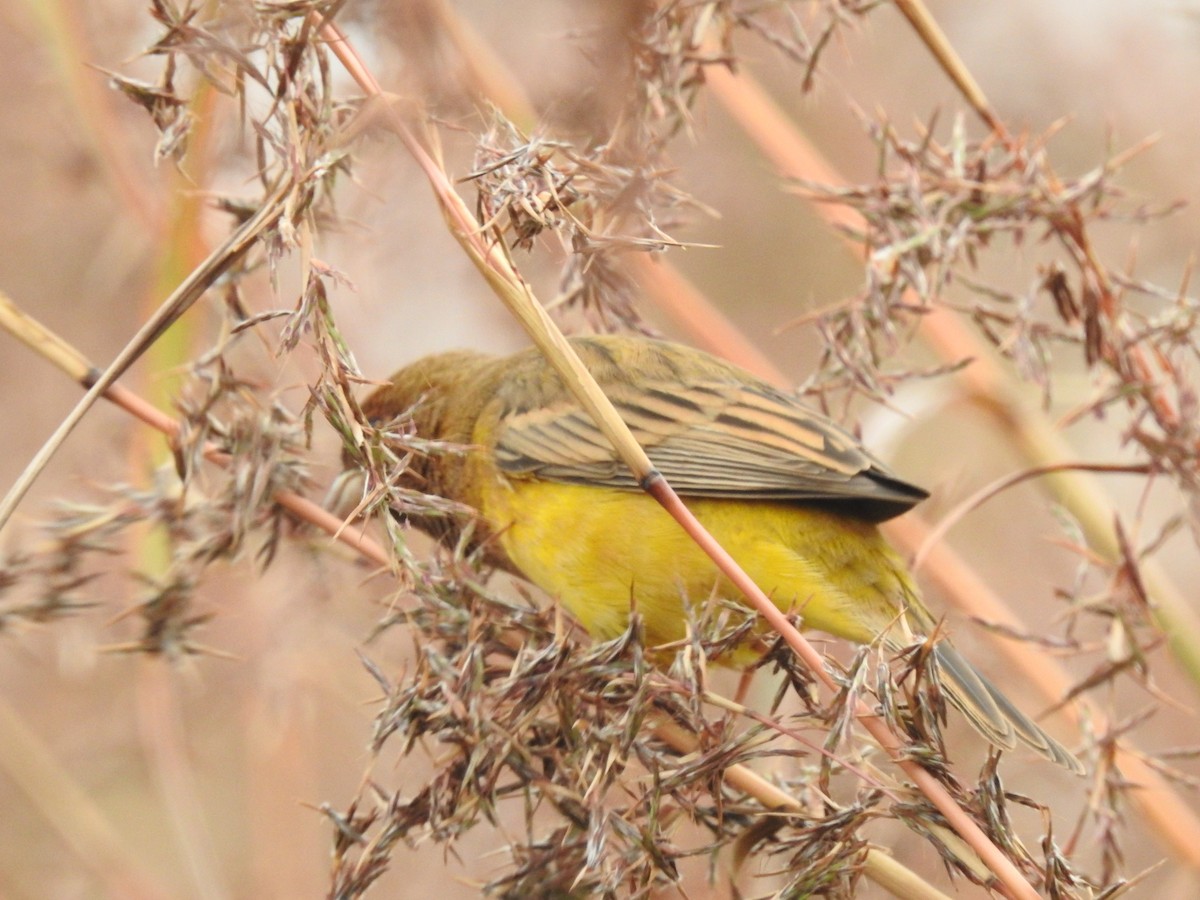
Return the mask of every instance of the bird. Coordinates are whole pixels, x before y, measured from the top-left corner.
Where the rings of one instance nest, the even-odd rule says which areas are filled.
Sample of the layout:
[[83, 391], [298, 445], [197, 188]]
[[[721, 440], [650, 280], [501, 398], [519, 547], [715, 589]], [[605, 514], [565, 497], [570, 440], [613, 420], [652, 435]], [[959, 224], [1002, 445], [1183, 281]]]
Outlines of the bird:
[[[660, 472], [706, 528], [782, 611], [798, 615], [803, 626], [863, 645], [878, 641], [894, 652], [937, 633], [938, 627], [904, 561], [879, 531], [879, 524], [909, 510], [929, 494], [901, 479], [837, 424], [800, 403], [794, 396], [721, 359], [688, 346], [637, 335], [571, 337], [571, 345]], [[711, 595], [746, 602], [661, 506], [643, 488], [543, 355], [533, 347], [506, 357], [457, 350], [425, 356], [398, 371], [360, 405], [367, 420], [380, 426], [408, 414], [418, 437], [465, 447], [464, 452], [415, 454], [399, 483], [473, 508], [480, 516], [469, 528], [448, 515], [410, 518], [416, 527], [445, 542], [465, 541], [489, 563], [531, 582], [559, 601], [595, 639], [611, 639], [625, 632], [636, 607], [647, 647], [669, 645], [687, 636], [687, 603], [705, 602]], [[976, 730], [999, 749], [1012, 750], [1019, 742], [1077, 774], [1084, 770], [1076, 757], [1021, 711], [942, 636], [931, 650], [942, 690]]]

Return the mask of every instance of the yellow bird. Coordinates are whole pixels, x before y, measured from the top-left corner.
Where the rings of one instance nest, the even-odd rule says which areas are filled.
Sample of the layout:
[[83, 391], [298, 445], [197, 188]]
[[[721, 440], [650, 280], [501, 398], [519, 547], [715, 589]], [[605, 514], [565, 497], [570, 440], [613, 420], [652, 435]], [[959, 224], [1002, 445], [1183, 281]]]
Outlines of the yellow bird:
[[[911, 508], [928, 494], [898, 478], [839, 427], [751, 374], [696, 349], [640, 337], [602, 336], [572, 339], [572, 345], [658, 469], [708, 530], [782, 610], [800, 615], [804, 626], [859, 643], [876, 641], [896, 650], [930, 633], [936, 626], [900, 556], [885, 542], [876, 525]], [[403, 477], [406, 485], [468, 505], [481, 514], [475, 537], [491, 562], [531, 581], [556, 598], [596, 638], [609, 639], [625, 631], [634, 604], [644, 620], [645, 641], [652, 646], [680, 640], [686, 634], [685, 602], [707, 600], [713, 593], [741, 601], [740, 594], [664, 510], [641, 489], [598, 428], [538, 351], [532, 349], [502, 358], [466, 351], [428, 356], [399, 371], [363, 403], [364, 414], [379, 424], [411, 409], [418, 436], [470, 446], [466, 454], [439, 454], [416, 459]], [[1083, 771], [1077, 759], [1014, 706], [943, 639], [933, 650], [943, 689], [978, 731], [999, 748], [1012, 749], [1018, 740], [1075, 772]], [[442, 540], [459, 537], [459, 522], [431, 517], [414, 523]]]

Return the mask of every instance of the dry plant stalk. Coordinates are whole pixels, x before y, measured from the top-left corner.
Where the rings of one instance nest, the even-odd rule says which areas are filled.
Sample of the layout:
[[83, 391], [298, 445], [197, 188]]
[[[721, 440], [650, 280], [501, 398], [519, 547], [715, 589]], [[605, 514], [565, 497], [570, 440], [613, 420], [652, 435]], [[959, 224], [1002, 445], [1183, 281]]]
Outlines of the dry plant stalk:
[[[781, 673], [775, 706], [756, 715], [712, 701], [704, 659], [745, 631], [744, 611], [718, 603], [697, 612], [690, 643], [664, 672], [642, 656], [637, 619], [617, 641], [588, 646], [527, 598], [501, 592], [464, 548], [423, 559], [410, 552], [392, 509], [411, 515], [463, 516], [465, 510], [397, 486], [396, 473], [414, 455], [461, 452], [424, 441], [403, 418], [379, 429], [363, 421], [353, 395], [360, 376], [334, 318], [329, 288], [340, 276], [313, 256], [314, 234], [351, 159], [347, 136], [379, 113], [335, 98], [326, 46], [312, 22], [341, 12], [337, 1], [229, 6], [227, 18], [159, 1], [152, 9], [164, 32], [151, 51], [168, 60], [156, 86], [118, 85], [154, 115], [165, 159], [186, 143], [189, 78], [204, 78], [247, 103], [259, 181], [290, 186], [248, 264], [278, 267], [287, 249], [299, 254], [302, 289], [276, 340], [285, 352], [309, 342], [323, 365], [307, 408], [298, 416], [239, 377], [232, 350], [276, 315], [245, 312], [235, 271], [228, 287], [230, 318], [216, 347], [195, 364], [175, 443], [176, 474], [148, 493], [117, 487], [107, 504], [68, 504], [51, 527], [52, 552], [37, 559], [19, 553], [0, 568], [0, 592], [36, 583], [36, 596], [0, 606], [0, 628], [54, 620], [87, 604], [86, 587], [133, 522], [161, 522], [174, 549], [169, 579], [142, 587], [140, 638], [119, 648], [184, 657], [209, 650], [196, 635], [207, 617], [195, 594], [212, 562], [250, 557], [264, 567], [294, 526], [279, 510], [281, 493], [308, 485], [307, 434], [323, 419], [367, 472], [363, 511], [380, 513], [399, 581], [375, 640], [404, 633], [414, 646], [412, 666], [398, 677], [365, 660], [383, 695], [370, 746], [374, 754], [427, 755], [434, 774], [419, 789], [406, 791], [367, 779], [358, 797], [324, 805], [334, 838], [331, 897], [361, 896], [392, 863], [397, 845], [455, 841], [472, 828], [493, 827], [506, 843], [510, 860], [483, 889], [502, 896], [599, 894], [642, 897], [678, 882], [681, 864], [698, 856], [716, 871], [754, 864], [777, 872], [780, 895], [851, 894], [875, 852], [864, 835], [879, 820], [898, 821], [933, 842], [953, 871], [982, 884], [994, 881], [948, 833], [942, 813], [904, 786], [857, 776], [865, 750], [851, 736], [857, 702], [866, 697], [914, 742], [913, 751], [1028, 881], [1060, 897], [1120, 887], [1118, 835], [1107, 831], [1105, 870], [1090, 878], [1074, 870], [1047, 823], [1039, 854], [1023, 846], [1011, 822], [1010, 805], [1044, 806], [1006, 791], [992, 759], [975, 784], [961, 783], [946, 763], [937, 716], [928, 715], [917, 666], [864, 653], [833, 673], [839, 693], [824, 703], [815, 697], [812, 676], [781, 646], [763, 664]], [[947, 366], [917, 368], [901, 360], [916, 326], [952, 281], [975, 289], [966, 311], [1023, 375], [1051, 390], [1050, 350], [1072, 348], [1111, 379], [1083, 415], [1132, 403], [1128, 436], [1151, 466], [1194, 491], [1197, 454], [1187, 415], [1196, 304], [1179, 293], [1170, 314], [1138, 317], [1100, 275], [1079, 224], [1112, 215], [1120, 199], [1110, 162], [1070, 186], [1049, 191], [1040, 143], [972, 141], [958, 128], [947, 147], [923, 132], [908, 140], [882, 122], [871, 130], [882, 160], [878, 184], [838, 191], [805, 184], [811, 194], [858, 209], [867, 226], [855, 237], [873, 248], [863, 293], [815, 322], [829, 349], [806, 389], [828, 407], [845, 411], [853, 394], [884, 400], [905, 380], [941, 378]], [[668, 176], [671, 138], [695, 130], [690, 111], [710, 68], [734, 64], [734, 35], [746, 30], [766, 39], [796, 65], [805, 85], [817, 76], [820, 51], [870, 4], [824, 3], [804, 15], [791, 8], [715, 2], [642, 9], [628, 35], [631, 95], [603, 146], [525, 135], [497, 113], [483, 131], [471, 184], [491, 242], [483, 251], [509, 266], [503, 244], [538, 251], [547, 235], [556, 237], [563, 260], [558, 312], [597, 327], [644, 327], [619, 255], [674, 248], [681, 214], [696, 207]], [[1137, 566], [1160, 537], [1125, 545], [1104, 597], [1067, 597], [1081, 613], [1118, 622], [1130, 639], [1128, 658], [1094, 675], [1080, 690], [1145, 672], [1147, 653], [1159, 637], [1145, 615]], [[974, 258], [1047, 222], [1066, 224], [1078, 285], [1059, 263], [1021, 298], [968, 281]], [[766, 758], [792, 762], [776, 785], [797, 804], [784, 815], [728, 777]], [[1100, 816], [1117, 814], [1125, 785], [1105, 782]], [[215, 446], [233, 465], [216, 475], [200, 461]], [[695, 737], [690, 753], [667, 736], [671, 726]], [[1123, 290], [1169, 296], [1126, 277]], [[1038, 296], [1053, 298], [1052, 318], [1038, 317]], [[260, 203], [229, 198], [224, 205], [235, 212]], [[815, 749], [795, 741], [797, 731], [817, 735]]]

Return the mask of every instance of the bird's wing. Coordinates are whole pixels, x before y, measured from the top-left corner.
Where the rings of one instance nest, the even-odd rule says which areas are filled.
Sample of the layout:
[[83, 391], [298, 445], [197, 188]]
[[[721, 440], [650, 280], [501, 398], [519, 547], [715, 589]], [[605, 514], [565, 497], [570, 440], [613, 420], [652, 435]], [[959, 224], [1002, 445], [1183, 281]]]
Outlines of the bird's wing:
[[[765, 383], [716, 378], [681, 385], [677, 382], [643, 382], [635, 387], [618, 381], [602, 386], [656, 467], [681, 496], [841, 503], [852, 504], [858, 516], [879, 521], [901, 513], [928, 495], [923, 490], [901, 481], [836, 425]], [[587, 413], [563, 392], [532, 408], [507, 410], [501, 417], [497, 430], [496, 459], [500, 470], [511, 476], [637, 490], [638, 484]]]

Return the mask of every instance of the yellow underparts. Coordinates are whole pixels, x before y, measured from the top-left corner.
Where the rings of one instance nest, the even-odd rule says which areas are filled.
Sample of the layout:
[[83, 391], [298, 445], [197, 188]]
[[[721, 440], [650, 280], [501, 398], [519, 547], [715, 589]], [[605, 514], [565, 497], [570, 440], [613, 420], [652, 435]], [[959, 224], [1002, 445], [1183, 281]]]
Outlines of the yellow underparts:
[[[741, 601], [743, 596], [719, 574], [714, 564], [651, 497], [638, 493], [537, 481], [494, 482], [483, 499], [483, 512], [506, 553], [527, 578], [558, 599], [594, 637], [606, 639], [623, 633], [635, 602], [645, 624], [648, 646], [679, 640], [687, 633], [683, 602], [704, 603], [712, 594]], [[902, 607], [918, 603], [904, 566], [873, 525], [811, 508], [780, 502], [695, 499], [686, 501], [694, 514], [781, 610], [801, 614], [805, 626], [864, 644], [894, 624]]]

